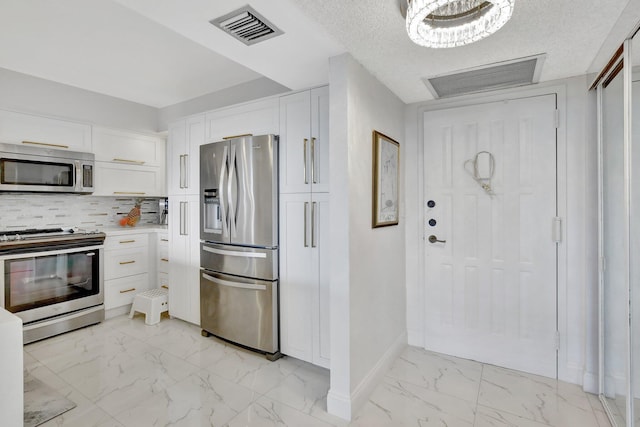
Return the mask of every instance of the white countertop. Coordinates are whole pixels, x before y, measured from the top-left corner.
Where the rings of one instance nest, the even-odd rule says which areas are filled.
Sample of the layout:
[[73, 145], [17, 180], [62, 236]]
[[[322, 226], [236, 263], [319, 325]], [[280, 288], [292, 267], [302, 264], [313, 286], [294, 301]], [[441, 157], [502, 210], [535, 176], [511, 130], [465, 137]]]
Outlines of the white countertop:
[[130, 234], [135, 233], [144, 233], [163, 232], [167, 232], [167, 226], [158, 224], [144, 224], [132, 227], [128, 226], [123, 227], [121, 226], [117, 226], [105, 227], [100, 230], [105, 233], [109, 236], [114, 236]]

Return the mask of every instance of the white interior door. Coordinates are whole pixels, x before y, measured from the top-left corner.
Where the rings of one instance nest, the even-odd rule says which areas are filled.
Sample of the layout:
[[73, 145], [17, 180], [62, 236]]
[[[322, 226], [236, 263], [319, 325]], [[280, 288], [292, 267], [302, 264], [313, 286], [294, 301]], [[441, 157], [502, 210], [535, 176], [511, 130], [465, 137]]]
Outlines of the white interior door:
[[[557, 376], [556, 244], [553, 229], [556, 212], [556, 95], [547, 95], [430, 112], [424, 114], [425, 216], [425, 345], [426, 349], [551, 377]], [[464, 163], [478, 155], [477, 173], [480, 178], [491, 176], [491, 156], [494, 160], [493, 177], [477, 183], [473, 178], [473, 162]], [[489, 184], [494, 194], [490, 195], [481, 187], [481, 183]], [[429, 242], [430, 235], [447, 242]]]

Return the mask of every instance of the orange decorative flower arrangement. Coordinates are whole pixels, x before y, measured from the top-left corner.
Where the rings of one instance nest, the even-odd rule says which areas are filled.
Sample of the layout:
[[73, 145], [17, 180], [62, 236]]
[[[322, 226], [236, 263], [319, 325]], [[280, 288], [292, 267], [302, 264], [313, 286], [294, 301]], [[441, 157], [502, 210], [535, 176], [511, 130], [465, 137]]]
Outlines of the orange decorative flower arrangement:
[[141, 211], [140, 208], [141, 204], [144, 199], [137, 199], [134, 207], [129, 212], [126, 217], [121, 218], [119, 222], [121, 226], [130, 226], [132, 227], [136, 225], [140, 219], [141, 215]]

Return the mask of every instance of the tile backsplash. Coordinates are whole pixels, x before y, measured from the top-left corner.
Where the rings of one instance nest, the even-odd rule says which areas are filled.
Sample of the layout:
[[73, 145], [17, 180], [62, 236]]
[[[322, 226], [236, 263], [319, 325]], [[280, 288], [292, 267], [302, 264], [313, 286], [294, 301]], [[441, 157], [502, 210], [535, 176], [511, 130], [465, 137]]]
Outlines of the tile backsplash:
[[[31, 228], [67, 228], [76, 227], [90, 230], [118, 226], [118, 221], [127, 214], [134, 207], [136, 198], [120, 197], [104, 197], [85, 195], [55, 194], [0, 194], [0, 230], [17, 230]], [[141, 206], [141, 218], [139, 224], [159, 224], [158, 198], [145, 198]]]

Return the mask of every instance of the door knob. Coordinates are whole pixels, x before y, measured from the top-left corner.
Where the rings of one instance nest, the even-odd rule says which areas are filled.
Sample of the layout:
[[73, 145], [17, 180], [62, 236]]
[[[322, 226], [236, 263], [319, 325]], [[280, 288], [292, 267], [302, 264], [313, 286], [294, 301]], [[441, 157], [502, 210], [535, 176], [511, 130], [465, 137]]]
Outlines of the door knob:
[[434, 235], [430, 235], [428, 238], [429, 242], [432, 243], [437, 243], [435, 242], [442, 243], [446, 243], [446, 240], [440, 240]]

